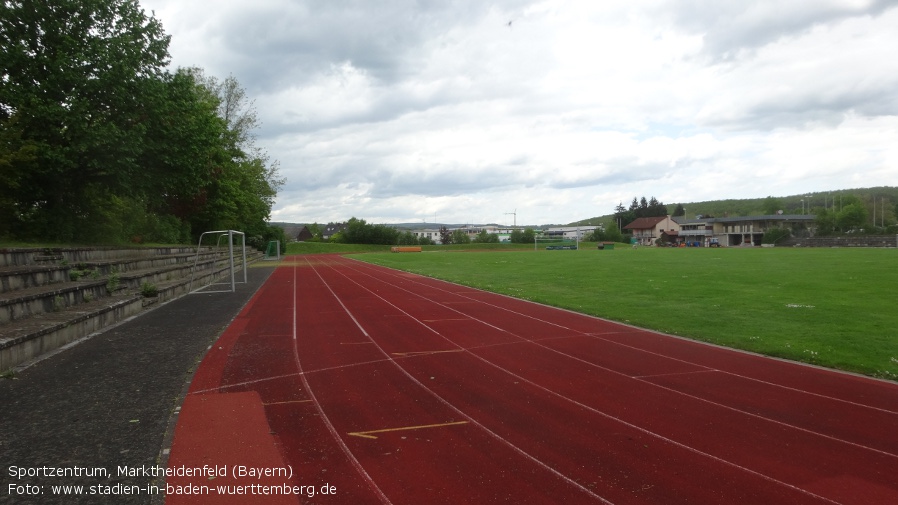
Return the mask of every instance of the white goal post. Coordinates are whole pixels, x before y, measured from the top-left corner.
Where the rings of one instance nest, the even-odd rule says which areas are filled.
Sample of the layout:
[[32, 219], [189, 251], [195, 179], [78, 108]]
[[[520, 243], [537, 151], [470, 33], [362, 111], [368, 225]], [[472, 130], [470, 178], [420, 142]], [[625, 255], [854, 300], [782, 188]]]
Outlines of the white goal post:
[[[235, 276], [236, 270], [234, 258], [234, 235], [240, 235], [242, 239], [242, 261], [243, 279], [242, 283], [247, 283], [246, 237], [244, 232], [232, 230], [219, 230], [217, 231], [208, 231], [201, 234], [198, 243], [194, 265], [188, 290], [190, 294], [201, 292], [206, 293], [232, 292], [236, 291], [236, 280]], [[197, 272], [200, 248], [201, 249], [204, 236], [213, 234], [218, 234], [216, 245], [216, 250], [219, 246], [221, 238], [228, 237], [228, 257], [230, 277], [230, 290], [206, 291], [204, 289], [214, 284], [215, 276], [214, 271], [216, 267], [214, 261], [212, 267], [212, 273], [209, 284], [207, 284], [194, 290], [192, 287], [194, 278]]]

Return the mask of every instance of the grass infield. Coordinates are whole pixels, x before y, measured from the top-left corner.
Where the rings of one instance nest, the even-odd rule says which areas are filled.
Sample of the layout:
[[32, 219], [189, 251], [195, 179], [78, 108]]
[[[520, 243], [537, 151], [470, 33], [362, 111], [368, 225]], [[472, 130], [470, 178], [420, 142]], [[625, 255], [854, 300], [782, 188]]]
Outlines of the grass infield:
[[578, 251], [550, 251], [529, 249], [462, 254], [446, 249], [407, 254], [371, 253], [357, 256], [365, 261], [421, 274], [676, 335], [783, 358], [860, 373], [891, 380], [898, 380], [898, 254], [897, 249], [851, 248], [823, 249], [771, 248], [674, 249], [662, 248], [642, 248], [635, 250], [618, 243], [616, 250], [597, 250], [593, 244], [586, 244]]

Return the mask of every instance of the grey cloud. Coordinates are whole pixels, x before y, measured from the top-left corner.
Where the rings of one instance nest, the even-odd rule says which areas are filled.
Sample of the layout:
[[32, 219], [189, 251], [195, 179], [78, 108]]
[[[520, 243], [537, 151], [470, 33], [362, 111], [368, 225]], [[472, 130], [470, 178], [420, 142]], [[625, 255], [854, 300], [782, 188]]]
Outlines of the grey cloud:
[[[368, 0], [285, 2], [277, 8], [235, 10], [220, 29], [226, 52], [240, 56], [242, 68], [234, 70], [241, 75], [253, 75], [261, 91], [280, 88], [286, 85], [300, 83], [329, 65], [350, 62], [378, 80], [388, 84], [412, 73], [423, 57], [419, 52], [424, 42], [456, 26], [468, 23], [496, 6], [475, 0], [461, 0], [450, 2], [396, 0], [373, 3]], [[528, 2], [506, 1], [500, 8], [514, 10]]]
[[755, 103], [745, 104], [743, 109], [733, 116], [722, 115], [702, 118], [702, 125], [731, 130], [750, 130], [767, 131], [779, 128], [794, 128], [801, 129], [812, 124], [823, 124], [834, 127], [840, 124], [851, 114], [869, 117], [898, 115], [898, 76], [872, 83], [851, 80], [835, 85], [813, 89], [801, 89], [785, 94], [771, 93]]
[[803, 33], [820, 24], [836, 22], [843, 19], [864, 16], [875, 17], [898, 5], [898, 0], [875, 0], [865, 6], [840, 4], [836, 5], [813, 0], [783, 2], [771, 0], [747, 2], [723, 2], [712, 0], [678, 0], [666, 5], [664, 9], [672, 18], [676, 24], [687, 31], [704, 35], [705, 53], [715, 60], [727, 60], [737, 57], [741, 51], [751, 51], [784, 37]]

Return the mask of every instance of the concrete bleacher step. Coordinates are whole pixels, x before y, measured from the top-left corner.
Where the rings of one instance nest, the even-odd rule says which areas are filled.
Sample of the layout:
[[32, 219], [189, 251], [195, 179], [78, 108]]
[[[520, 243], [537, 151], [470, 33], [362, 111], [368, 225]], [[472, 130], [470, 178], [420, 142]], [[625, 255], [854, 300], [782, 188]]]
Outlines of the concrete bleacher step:
[[45, 285], [53, 283], [65, 282], [70, 279], [66, 268], [57, 266], [28, 265], [24, 266], [7, 267], [0, 269], [0, 294], [7, 293], [16, 290]]
[[[206, 248], [197, 255], [195, 248], [143, 248], [139, 249], [89, 248], [54, 249], [0, 249], [0, 373], [134, 315], [150, 305], [179, 297], [213, 282], [229, 273], [229, 264], [226, 251]], [[261, 252], [247, 251], [247, 263], [262, 258]], [[236, 258], [235, 265], [239, 267], [243, 258]]]
[[54, 312], [45, 313], [31, 318], [19, 320], [1, 327], [2, 331], [0, 338], [0, 372], [4, 371], [61, 347], [110, 325], [139, 313], [143, 308], [143, 296], [127, 293], [113, 295], [74, 306]]

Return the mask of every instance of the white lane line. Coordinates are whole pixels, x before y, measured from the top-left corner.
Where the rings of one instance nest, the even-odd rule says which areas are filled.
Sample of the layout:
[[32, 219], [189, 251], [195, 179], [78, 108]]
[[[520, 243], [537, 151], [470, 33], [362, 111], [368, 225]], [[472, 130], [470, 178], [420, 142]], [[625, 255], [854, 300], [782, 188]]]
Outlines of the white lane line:
[[[618, 341], [603, 338], [600, 333], [585, 333], [505, 307], [480, 300], [464, 294], [460, 291], [452, 291], [428, 283], [415, 280], [409, 281], [431, 289], [465, 298], [468, 300], [547, 324], [563, 328], [615, 345], [627, 348], [636, 351], [711, 370], [716, 369], [708, 366], [641, 348], [632, 346]], [[891, 414], [898, 415], [898, 411], [891, 410], [857, 402], [767, 381], [724, 370], [717, 370], [722, 373], [784, 389], [837, 402]], [[694, 344], [707, 345], [729, 351], [742, 353], [760, 359], [774, 359], [758, 354], [724, 347], [644, 329], [613, 321], [606, 321], [622, 326], [628, 327], [639, 332], [655, 334], [672, 338], [678, 338]], [[519, 302], [534, 304], [604, 321], [606, 320], [556, 307], [549, 307], [529, 301], [515, 298], [506, 295], [484, 291], [474, 288], [468, 288], [474, 291], [511, 299]], [[424, 277], [419, 278], [446, 284], [454, 288], [458, 287], [446, 281]], [[355, 260], [351, 260], [357, 265], [362, 265], [373, 270], [374, 265]], [[378, 267], [386, 269], [395, 277], [394, 270], [386, 267]], [[820, 369], [827, 372], [838, 373], [836, 370]], [[430, 300], [449, 309], [456, 310], [432, 300]], [[799, 365], [804, 365], [796, 362], [788, 362], [788, 364]], [[624, 332], [606, 332], [603, 334], [612, 334]]]
[[[370, 488], [384, 505], [392, 503], [364, 468], [343, 440], [323, 409], [320, 403], [311, 388], [306, 376], [303, 372], [298, 348], [297, 331], [297, 324], [298, 310], [296, 296], [298, 286], [296, 282], [296, 266], [294, 262], [293, 269], [294, 283], [293, 296], [293, 321], [294, 357], [303, 386], [328, 430], [359, 475], [363, 478]], [[314, 266], [306, 259], [310, 267], [320, 276]], [[368, 336], [362, 328], [363, 333]]]
[[[487, 427], [451, 403], [421, 382], [402, 367], [394, 360], [390, 358], [389, 354], [368, 334], [352, 313], [317, 270], [313, 268], [316, 273], [332, 294], [359, 328], [386, 357], [410, 380], [432, 396], [442, 404], [482, 430], [520, 455], [588, 495], [608, 505], [614, 505], [610, 501], [595, 493], [566, 475], [523, 450]], [[330, 265], [330, 269], [407, 315], [405, 311], [386, 301], [379, 295], [350, 278]], [[412, 318], [424, 327], [441, 337], [445, 339], [441, 334], [416, 319]]]
[[[695, 453], [763, 478], [771, 482], [777, 483], [816, 498], [834, 503], [838, 503], [796, 486], [700, 450], [628, 422], [561, 394], [518, 375], [474, 353], [467, 351], [474, 357], [489, 365], [501, 370], [518, 379], [574, 404], [607, 418], [611, 419]], [[635, 379], [645, 383], [675, 393], [743, 414], [832, 440], [893, 457], [898, 456], [884, 451], [791, 425], [691, 395], [646, 381]], [[526, 339], [522, 337], [517, 337], [522, 340], [583, 363], [627, 378], [633, 377], [565, 353]], [[435, 304], [451, 310], [456, 310], [441, 303], [409, 290], [396, 286], [401, 290]], [[363, 289], [367, 290], [398, 310], [402, 310], [364, 286], [356, 282]], [[374, 280], [387, 283], [372, 275], [368, 276]], [[423, 326], [427, 326], [412, 316], [408, 316]], [[450, 338], [444, 337], [448, 342], [454, 343]], [[488, 326], [495, 328], [492, 324], [484, 322]], [[510, 332], [501, 330], [507, 334], [514, 335]], [[479, 319], [469, 316], [475, 320]]]

